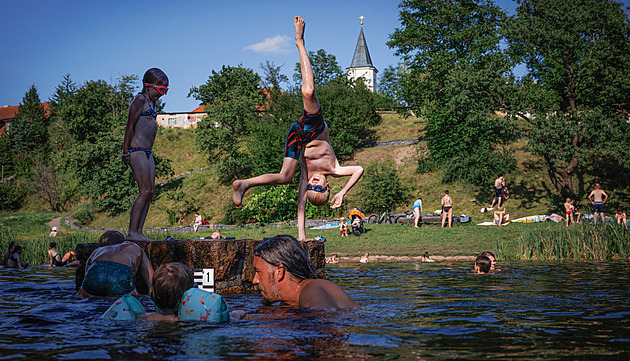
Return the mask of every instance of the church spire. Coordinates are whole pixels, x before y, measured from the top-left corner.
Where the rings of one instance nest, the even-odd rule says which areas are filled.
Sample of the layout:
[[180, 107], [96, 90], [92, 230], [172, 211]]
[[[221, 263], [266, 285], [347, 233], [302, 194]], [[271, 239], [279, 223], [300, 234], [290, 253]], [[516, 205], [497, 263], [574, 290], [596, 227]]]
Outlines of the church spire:
[[354, 81], [360, 78], [363, 78], [365, 83], [370, 90], [374, 91], [376, 84], [376, 73], [379, 71], [373, 66], [363, 31], [363, 19], [365, 18], [362, 14], [359, 18], [361, 21], [361, 28], [351, 65], [347, 69], [348, 78]]

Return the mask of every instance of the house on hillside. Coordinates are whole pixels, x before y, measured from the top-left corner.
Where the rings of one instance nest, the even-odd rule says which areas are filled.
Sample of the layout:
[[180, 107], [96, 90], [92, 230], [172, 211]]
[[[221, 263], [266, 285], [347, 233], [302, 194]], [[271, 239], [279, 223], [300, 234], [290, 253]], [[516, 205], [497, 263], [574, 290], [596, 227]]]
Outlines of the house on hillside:
[[[9, 134], [11, 124], [20, 106], [12, 106], [4, 105], [0, 110], [0, 136], [5, 134]], [[46, 116], [50, 116], [49, 108], [49, 104], [46, 102], [40, 104], [44, 109]]]
[[167, 128], [197, 128], [197, 123], [207, 115], [204, 110], [204, 106], [202, 105], [192, 111], [188, 113], [161, 113], [157, 115], [156, 120], [157, 124], [162, 127]]

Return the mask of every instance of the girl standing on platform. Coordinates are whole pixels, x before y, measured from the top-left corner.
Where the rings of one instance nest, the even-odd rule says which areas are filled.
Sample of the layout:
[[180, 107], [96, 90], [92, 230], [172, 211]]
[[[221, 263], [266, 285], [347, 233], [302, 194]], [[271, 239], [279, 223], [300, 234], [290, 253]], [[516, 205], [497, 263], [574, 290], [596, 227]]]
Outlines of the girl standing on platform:
[[139, 193], [132, 206], [130, 214], [129, 228], [126, 236], [126, 240], [151, 240], [143, 234], [143, 228], [155, 187], [155, 165], [152, 153], [152, 147], [155, 139], [157, 128], [156, 118], [157, 114], [157, 100], [163, 95], [167, 94], [169, 83], [169, 79], [163, 71], [157, 68], [151, 68], [144, 73], [143, 80], [143, 87], [141, 92], [135, 97], [130, 106], [127, 124], [124, 137], [123, 148], [121, 155], [123, 162], [131, 167], [135, 179], [138, 184]]

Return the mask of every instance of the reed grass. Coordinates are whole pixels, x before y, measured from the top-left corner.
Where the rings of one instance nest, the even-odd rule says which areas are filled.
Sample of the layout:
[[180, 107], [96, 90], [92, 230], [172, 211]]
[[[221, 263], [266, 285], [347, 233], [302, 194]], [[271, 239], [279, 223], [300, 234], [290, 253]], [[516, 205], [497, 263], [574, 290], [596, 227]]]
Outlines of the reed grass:
[[623, 258], [630, 255], [630, 230], [616, 225], [601, 225], [583, 224], [567, 227], [562, 224], [546, 224], [531, 225], [520, 237], [520, 253], [519, 258], [526, 260], [602, 260]]

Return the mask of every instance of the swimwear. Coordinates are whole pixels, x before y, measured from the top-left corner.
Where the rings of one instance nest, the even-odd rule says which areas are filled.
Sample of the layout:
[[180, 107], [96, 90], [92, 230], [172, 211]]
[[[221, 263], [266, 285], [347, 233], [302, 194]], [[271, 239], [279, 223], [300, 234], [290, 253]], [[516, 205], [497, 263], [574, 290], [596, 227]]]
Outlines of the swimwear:
[[149, 159], [152, 153], [152, 148], [138, 147], [129, 147], [128, 152], [128, 154], [130, 154], [134, 152], [142, 151], [146, 153], [147, 159]]
[[302, 146], [307, 144], [318, 137], [326, 128], [326, 124], [323, 119], [321, 109], [316, 114], [312, 114], [304, 110], [302, 117], [291, 126], [287, 134], [287, 139], [285, 145], [285, 157], [289, 157], [298, 160], [301, 154]]
[[109, 261], [96, 260], [86, 272], [82, 287], [88, 294], [99, 296], [121, 296], [132, 292], [135, 288], [134, 277], [132, 269], [126, 265]]
[[413, 210], [415, 210], [417, 208], [421, 208], [421, 202], [422, 201], [418, 200], [413, 204], [412, 209]]
[[502, 197], [504, 196], [503, 189], [504, 188], [496, 188], [495, 191], [495, 196], [498, 197]]
[[16, 254], [18, 253], [14, 253], [9, 257], [9, 261], [10, 260], [17, 263], [18, 262], [17, 259]]
[[155, 118], [159, 114], [157, 114], [156, 110], [151, 107], [151, 103], [147, 97], [143, 93], [139, 93], [144, 96], [146, 100], [149, 107], [149, 110], [145, 111], [140, 114], [140, 116], [147, 116]]
[[[230, 318], [227, 305], [221, 295], [205, 291], [198, 288], [192, 288], [183, 293], [178, 309], [178, 317], [180, 321], [203, 321], [217, 323], [228, 322]], [[135, 297], [127, 294], [118, 299], [110, 307], [101, 317], [102, 319], [117, 320], [134, 320], [145, 313], [143, 306]], [[156, 311], [161, 314], [171, 314], [171, 311], [161, 312], [156, 307]]]
[[[56, 250], [56, 254], [52, 257], [52, 265], [59, 267], [63, 267], [64, 265], [64, 264], [61, 260], [61, 255], [58, 250], [57, 252]], [[58, 261], [57, 256], [59, 256], [60, 257]]]
[[444, 213], [445, 213], [449, 212], [452, 207], [443, 206], [442, 209]]
[[496, 225], [500, 225], [500, 219], [495, 219], [494, 222]]
[[593, 212], [596, 213], [598, 212], [603, 213], [604, 211], [604, 203], [602, 202], [594, 202], [593, 207]]
[[573, 212], [570, 211], [566, 211], [566, 215], [569, 215]]
[[229, 314], [227, 305], [224, 300], [220, 295], [197, 288], [191, 288], [185, 292], [182, 296], [178, 312], [178, 317], [180, 321], [204, 321], [217, 323], [229, 321]]

